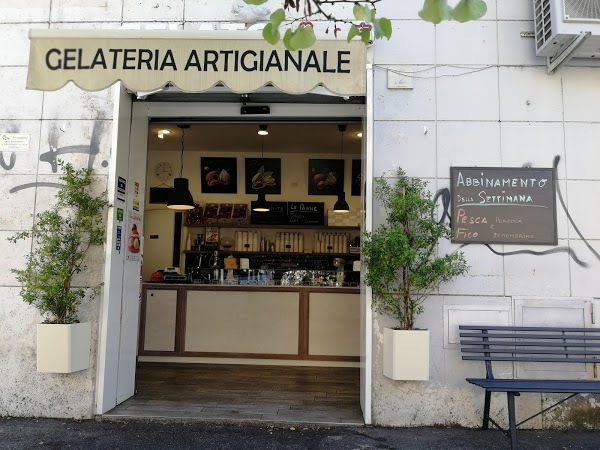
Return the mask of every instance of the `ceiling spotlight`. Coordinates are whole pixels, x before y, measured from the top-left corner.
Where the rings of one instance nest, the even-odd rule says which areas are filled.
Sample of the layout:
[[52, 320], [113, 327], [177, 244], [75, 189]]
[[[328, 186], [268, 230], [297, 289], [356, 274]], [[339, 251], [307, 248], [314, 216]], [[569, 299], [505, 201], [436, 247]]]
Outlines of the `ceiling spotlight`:
[[265, 136], [269, 134], [269, 133], [267, 130], [268, 126], [265, 124], [261, 124], [263, 125], [259, 125], [259, 129], [258, 134], [262, 136]]
[[356, 137], [361, 138], [363, 137], [363, 133], [361, 132], [357, 132], [356, 135]]
[[171, 131], [164, 129], [162, 130], [158, 130], [158, 132], [157, 134], [159, 139], [164, 139], [164, 135], [171, 134]]

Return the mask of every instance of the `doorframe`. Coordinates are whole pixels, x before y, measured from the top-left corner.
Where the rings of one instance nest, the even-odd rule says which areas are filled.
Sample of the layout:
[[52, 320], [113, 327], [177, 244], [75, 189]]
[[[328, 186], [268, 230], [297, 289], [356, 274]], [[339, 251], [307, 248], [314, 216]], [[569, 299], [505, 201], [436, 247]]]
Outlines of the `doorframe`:
[[[139, 295], [141, 282], [138, 286], [138, 295], [133, 299], [133, 292], [129, 291], [130, 299], [124, 298], [123, 289], [119, 294], [110, 277], [111, 259], [115, 251], [114, 241], [115, 225], [112, 219], [113, 213], [112, 208], [109, 214], [105, 260], [105, 281], [98, 340], [98, 369], [96, 385], [96, 414], [103, 414], [125, 400], [119, 399], [120, 385], [126, 383], [132, 396], [135, 379], [135, 368], [124, 373], [120, 359], [125, 346], [130, 358], [132, 349], [137, 361], [137, 332], [139, 325]], [[239, 119], [248, 120], [248, 116], [241, 116], [239, 103], [163, 102], [133, 102], [129, 111], [118, 106], [124, 103], [125, 89], [119, 84], [115, 89], [115, 113], [113, 119], [113, 149], [109, 171], [109, 193], [114, 193], [119, 170], [117, 161], [122, 160], [125, 152], [129, 166], [127, 171], [129, 175], [128, 184], [133, 184], [134, 179], [139, 182], [139, 201], [143, 211], [145, 203], [147, 169], [146, 164], [148, 125], [151, 118], [183, 120], [221, 117], [225, 120]], [[367, 69], [367, 96], [365, 105], [293, 104], [270, 103], [271, 112], [270, 116], [256, 116], [251, 119], [266, 121], [270, 118], [297, 120], [328, 117], [338, 120], [347, 117], [362, 117], [367, 140], [363, 147], [366, 154], [362, 156], [366, 160], [365, 173], [372, 174], [373, 148], [373, 136], [372, 66]], [[365, 394], [365, 400], [361, 402], [365, 423], [371, 424], [372, 320], [370, 290], [364, 290], [364, 308], [361, 312], [365, 334], [361, 341], [365, 340], [365, 355], [361, 359], [361, 387]], [[371, 230], [372, 176], [366, 176], [365, 207], [365, 230]], [[118, 125], [124, 121], [123, 114], [128, 114], [130, 138], [126, 145], [114, 135], [119, 132]], [[134, 299], [138, 309], [124, 323], [123, 316], [124, 306], [128, 301], [131, 306]], [[143, 177], [131, 177], [132, 162], [143, 165]], [[123, 244], [126, 252], [126, 237], [122, 236]], [[119, 345], [115, 346], [115, 336], [119, 336]], [[130, 191], [134, 186], [128, 186], [128, 201]], [[130, 337], [123, 342], [124, 333]], [[138, 230], [142, 236], [144, 230]], [[117, 318], [116, 311], [121, 311]]]

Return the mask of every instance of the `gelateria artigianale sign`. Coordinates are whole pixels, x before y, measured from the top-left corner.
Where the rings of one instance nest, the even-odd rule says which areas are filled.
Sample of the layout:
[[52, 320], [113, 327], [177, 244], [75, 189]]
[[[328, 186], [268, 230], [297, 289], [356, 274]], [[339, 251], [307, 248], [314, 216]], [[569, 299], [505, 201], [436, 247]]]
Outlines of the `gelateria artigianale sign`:
[[245, 31], [229, 32], [201, 32], [138, 30], [30, 30], [30, 55], [27, 80], [27, 89], [53, 91], [61, 88], [70, 81], [86, 91], [102, 90], [120, 80], [129, 90], [140, 92], [157, 90], [169, 83], [186, 92], [203, 92], [217, 85], [224, 85], [236, 92], [243, 93], [254, 91], [266, 85], [272, 85], [287, 93], [298, 94], [309, 92], [319, 85], [338, 95], [364, 95], [366, 91], [366, 76], [365, 45], [359, 42], [347, 43], [344, 39], [319, 41], [310, 49], [289, 51], [281, 44], [273, 46], [254, 33]]

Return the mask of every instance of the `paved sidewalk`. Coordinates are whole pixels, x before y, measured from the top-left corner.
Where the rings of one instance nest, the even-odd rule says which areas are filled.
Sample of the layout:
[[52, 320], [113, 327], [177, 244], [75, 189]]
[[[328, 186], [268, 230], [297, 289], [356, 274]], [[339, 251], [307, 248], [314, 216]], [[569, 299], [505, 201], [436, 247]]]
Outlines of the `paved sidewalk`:
[[[332, 427], [282, 426], [259, 424], [232, 424], [196, 422], [127, 421], [119, 422], [76, 421], [65, 420], [0, 418], [0, 446], [1, 450], [34, 449], [100, 449], [149, 450], [153, 449], [240, 450], [252, 449], [269, 450], [290, 449], [330, 450], [399, 449], [406, 450], [419, 449], [460, 450], [510, 449], [509, 441], [498, 431], [487, 431], [453, 428], [412, 428], [406, 429], [371, 427]], [[519, 434], [520, 449], [600, 449], [600, 431], [588, 432], [578, 431], [566, 432], [521, 430]]]

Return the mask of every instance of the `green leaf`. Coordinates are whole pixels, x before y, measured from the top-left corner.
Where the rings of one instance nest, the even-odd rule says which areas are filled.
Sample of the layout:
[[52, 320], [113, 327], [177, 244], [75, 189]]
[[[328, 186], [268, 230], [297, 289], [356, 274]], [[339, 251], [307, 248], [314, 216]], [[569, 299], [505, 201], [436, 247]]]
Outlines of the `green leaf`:
[[284, 46], [285, 46], [287, 50], [293, 51], [297, 50], [297, 49], [293, 47], [291, 40], [293, 36], [293, 32], [289, 29], [287, 29], [284, 35], [283, 40]]
[[470, 21], [479, 19], [485, 15], [487, 11], [487, 7], [486, 3], [482, 0], [461, 0], [456, 6], [453, 11], [452, 15], [455, 20], [462, 23]]
[[356, 20], [358, 20], [366, 22], [370, 22], [372, 18], [372, 16], [371, 9], [367, 6], [361, 6], [357, 4], [353, 7], [353, 13]]
[[361, 40], [364, 44], [369, 44], [371, 39], [371, 33], [369, 29], [364, 29], [364, 30], [360, 32]]
[[314, 32], [313, 27], [309, 26], [300, 27], [295, 30], [290, 40], [290, 44], [296, 49], [303, 49], [310, 48], [316, 41], [316, 36]]
[[378, 21], [377, 19], [372, 22], [374, 34], [375, 39], [379, 39], [383, 37], [383, 33], [381, 28], [380, 26], [379, 19]]
[[355, 37], [359, 35], [360, 33], [357, 26], [353, 25], [352, 25], [349, 30], [347, 37], [347, 42], [349, 42]]
[[286, 18], [284, 10], [280, 8], [272, 13], [270, 17], [270, 23], [272, 23], [275, 28], [278, 28], [280, 25], [285, 19]]
[[390, 20], [386, 18], [382, 18], [380, 19], [379, 20], [379, 25], [382, 31], [382, 35], [389, 40], [391, 38], [392, 32], [392, 24]]
[[252, 5], [261, 5], [267, 2], [269, 0], [243, 0], [244, 2], [244, 3]]
[[424, 6], [418, 13], [419, 17], [424, 20], [436, 24], [438, 24], [444, 20], [452, 20], [452, 8], [447, 4], [447, 0], [425, 0]]
[[274, 27], [272, 23], [270, 21], [264, 28], [262, 32], [262, 35], [264, 39], [272, 45], [274, 45], [278, 43], [280, 39], [280, 34], [278, 29]]

